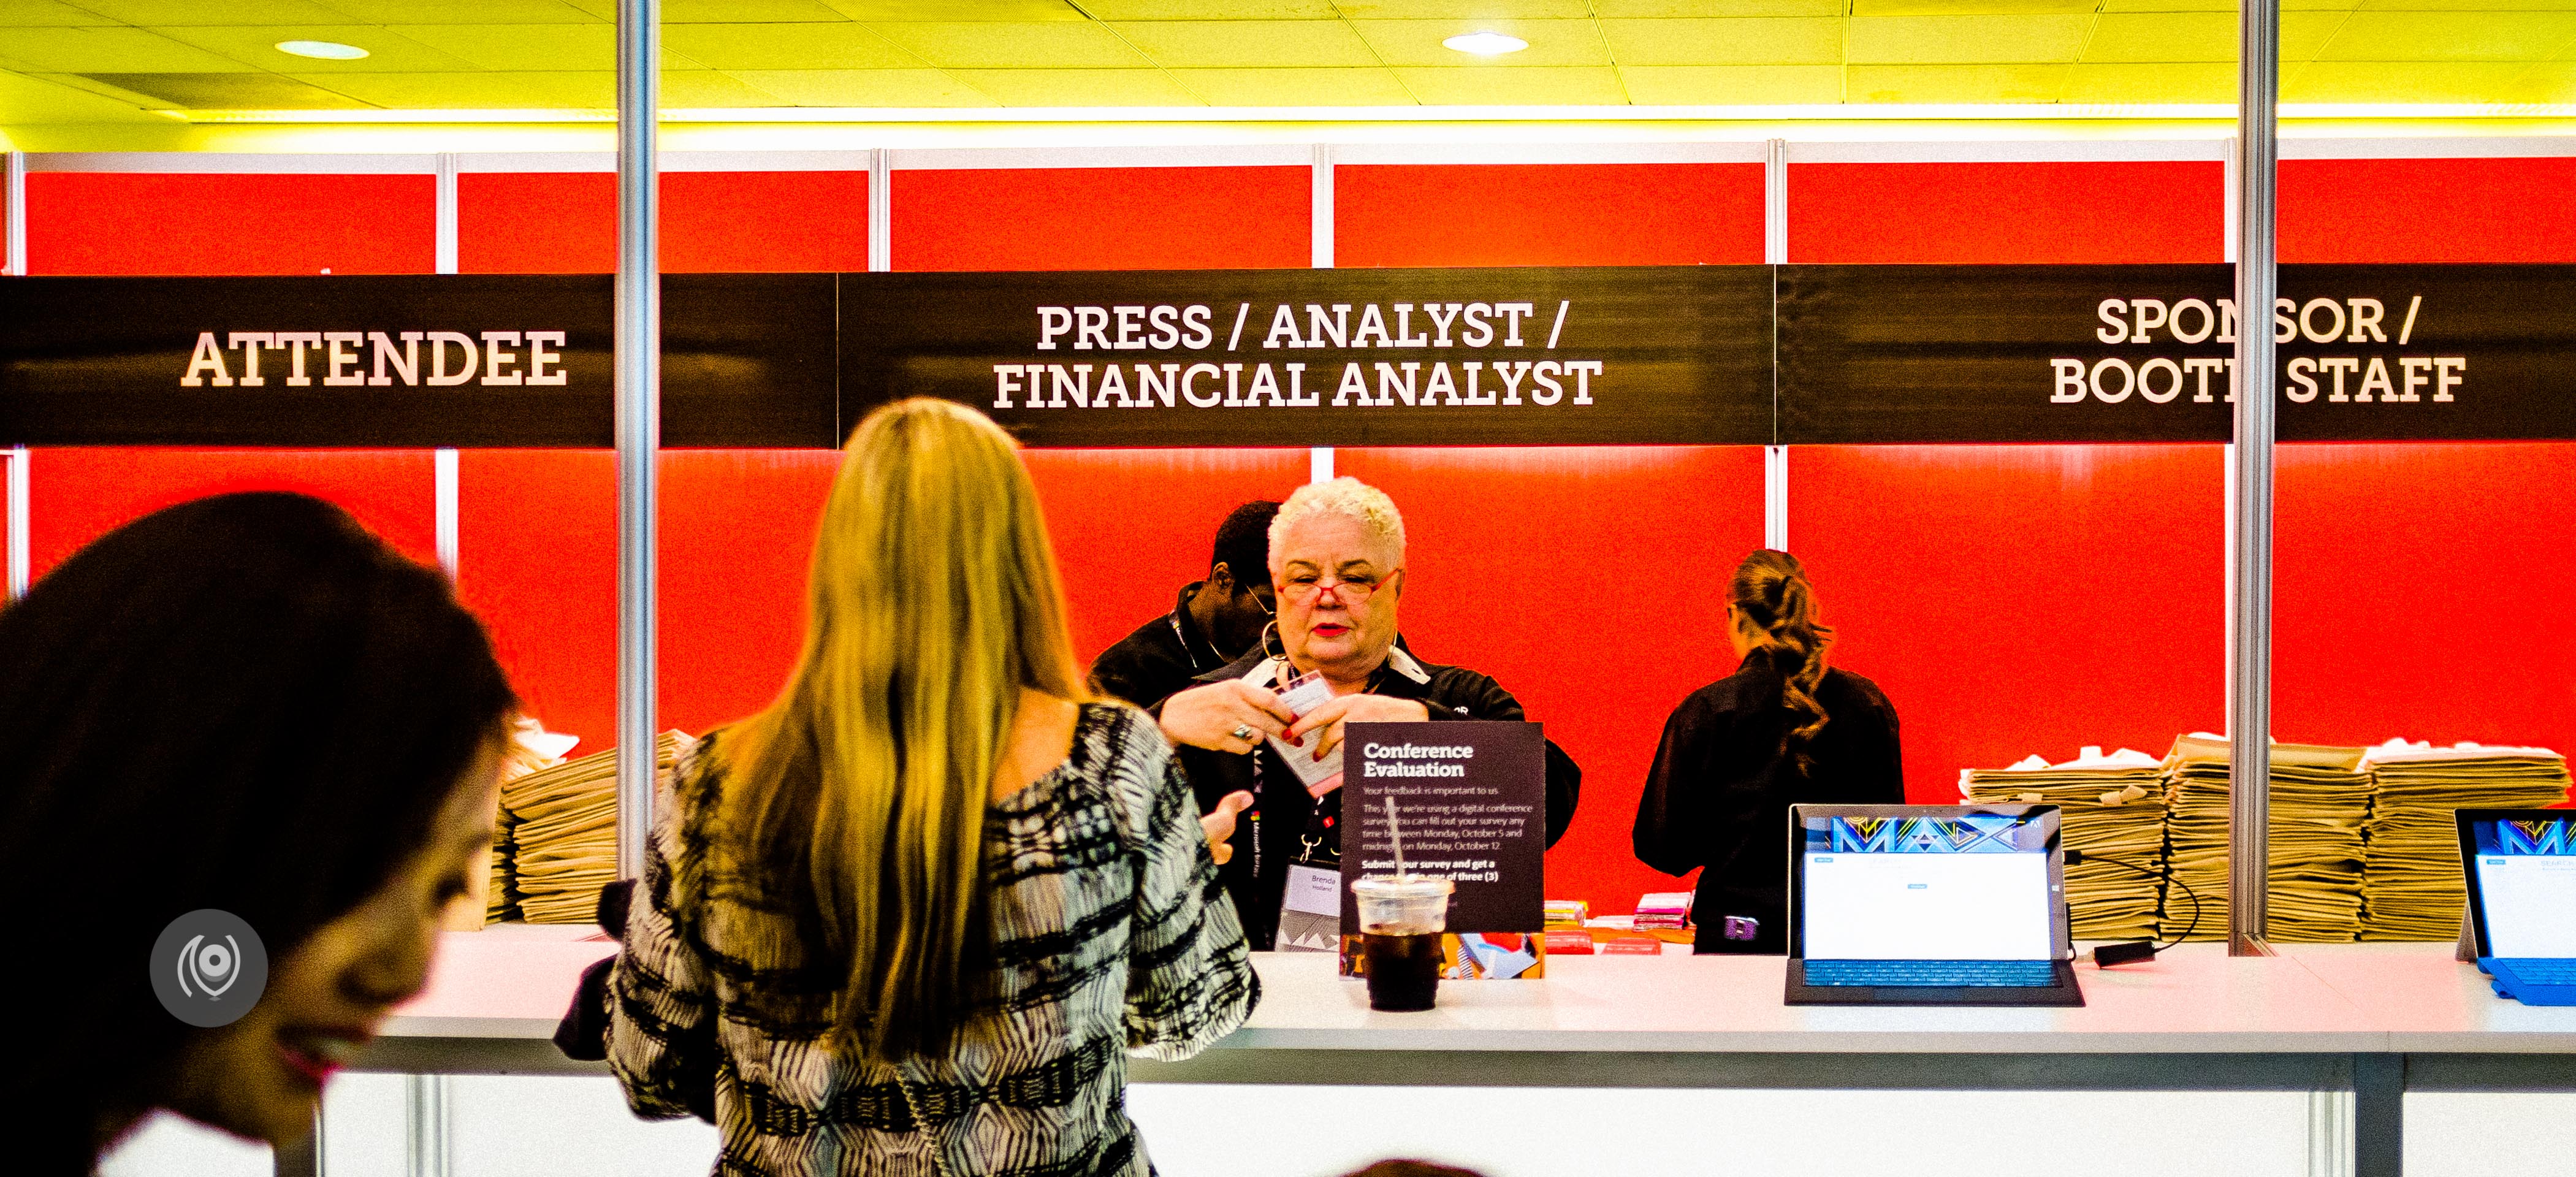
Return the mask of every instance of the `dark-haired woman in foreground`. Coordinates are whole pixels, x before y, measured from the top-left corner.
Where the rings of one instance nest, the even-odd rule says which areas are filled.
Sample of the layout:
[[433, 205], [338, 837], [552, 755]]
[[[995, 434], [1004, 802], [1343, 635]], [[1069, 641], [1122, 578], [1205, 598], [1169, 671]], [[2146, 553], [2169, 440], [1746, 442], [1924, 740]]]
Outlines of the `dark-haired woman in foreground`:
[[[180, 504], [124, 526], [84, 548], [0, 613], [0, 893], [12, 897], [13, 965], [0, 969], [0, 1006], [15, 1019], [0, 1095], [13, 1173], [78, 1174], [151, 1110], [164, 1107], [240, 1136], [288, 1145], [309, 1133], [320, 1088], [424, 982], [441, 909], [467, 890], [469, 865], [491, 838], [490, 799], [513, 697], [484, 633], [439, 573], [398, 555], [336, 507], [296, 494], [236, 494]], [[154, 992], [154, 942], [176, 917], [209, 907], [243, 918], [266, 947], [265, 993], [230, 1026], [198, 1030], [164, 1009]]]
[[1747, 556], [1731, 579], [1727, 609], [1733, 646], [1741, 664], [1735, 674], [1690, 694], [1669, 718], [1641, 801], [1633, 836], [1636, 856], [1647, 865], [1674, 876], [1701, 869], [1693, 911], [1699, 953], [1781, 954], [1787, 951], [1788, 806], [1796, 803], [1897, 804], [1904, 802], [1896, 714], [1884, 694], [1869, 680], [1826, 664], [1833, 631], [1819, 622], [1814, 589], [1795, 557], [1765, 548]]
[[1195, 800], [1154, 721], [1126, 705], [1088, 701], [1070, 648], [1064, 601], [1033, 485], [1010, 436], [973, 410], [939, 400], [908, 400], [872, 412], [849, 441], [814, 548], [806, 646], [788, 685], [768, 710], [701, 740], [682, 762], [656, 811], [656, 829], [610, 983], [607, 1053], [636, 1112], [649, 1116], [703, 1115], [722, 1130], [720, 1172], [791, 1177], [1100, 1177], [1151, 1172], [1123, 1103], [1126, 1057], [1184, 1058], [1242, 1023], [1257, 992], [1239, 924], [1221, 891]]

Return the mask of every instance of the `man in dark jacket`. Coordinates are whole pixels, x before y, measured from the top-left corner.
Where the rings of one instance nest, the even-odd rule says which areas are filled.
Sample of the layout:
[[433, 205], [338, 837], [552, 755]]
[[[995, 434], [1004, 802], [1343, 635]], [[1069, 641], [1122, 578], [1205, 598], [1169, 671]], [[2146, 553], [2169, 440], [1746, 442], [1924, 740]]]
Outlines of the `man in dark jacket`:
[[[1255, 649], [1163, 701], [1156, 711], [1165, 734], [1174, 743], [1204, 811], [1251, 806], [1246, 820], [1210, 824], [1211, 836], [1227, 839], [1232, 851], [1220, 873], [1255, 950], [1273, 949], [1288, 868], [1296, 860], [1327, 868], [1338, 862], [1341, 777], [1336, 773], [1308, 781], [1341, 747], [1346, 723], [1465, 719], [1518, 721], [1527, 718], [1518, 701], [1491, 678], [1473, 670], [1422, 663], [1397, 645], [1397, 613], [1404, 583], [1404, 531], [1395, 506], [1383, 493], [1348, 477], [1297, 490], [1271, 525], [1268, 562], [1278, 599], [1278, 650]], [[1569, 825], [1579, 796], [1580, 768], [1551, 740], [1546, 748], [1547, 840], [1552, 846]], [[1278, 697], [1281, 685], [1309, 671], [1322, 674], [1333, 695], [1299, 718]]]
[[1264, 500], [1243, 503], [1228, 515], [1217, 530], [1208, 576], [1181, 589], [1174, 610], [1141, 626], [1097, 657], [1089, 675], [1093, 691], [1150, 709], [1174, 693], [1190, 686], [1197, 675], [1222, 667], [1255, 647], [1275, 610], [1267, 569], [1268, 529], [1281, 504]]

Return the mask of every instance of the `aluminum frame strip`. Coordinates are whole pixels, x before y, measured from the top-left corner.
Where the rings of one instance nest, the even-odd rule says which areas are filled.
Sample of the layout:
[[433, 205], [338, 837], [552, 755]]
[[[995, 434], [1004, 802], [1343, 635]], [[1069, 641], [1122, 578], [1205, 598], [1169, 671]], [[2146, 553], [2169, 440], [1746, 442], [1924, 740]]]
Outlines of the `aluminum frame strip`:
[[2229, 598], [2232, 623], [2229, 713], [2230, 756], [2229, 955], [2267, 956], [2268, 844], [2274, 445], [2276, 421], [2275, 341], [2270, 326], [2277, 291], [2276, 228], [2279, 0], [2246, 0], [2240, 11], [2240, 104], [2235, 156], [2237, 227], [2236, 295], [2242, 325], [2237, 333], [2233, 519], [2235, 528]]

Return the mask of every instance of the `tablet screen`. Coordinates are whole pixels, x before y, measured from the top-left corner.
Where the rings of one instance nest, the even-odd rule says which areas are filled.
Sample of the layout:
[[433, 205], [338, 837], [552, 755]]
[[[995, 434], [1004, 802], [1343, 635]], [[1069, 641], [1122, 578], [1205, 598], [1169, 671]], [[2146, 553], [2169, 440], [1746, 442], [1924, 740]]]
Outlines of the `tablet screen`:
[[1804, 957], [1816, 960], [2043, 960], [2052, 955], [2048, 834], [2036, 815], [1972, 814], [1948, 817], [1811, 817], [1803, 820], [1801, 870]]

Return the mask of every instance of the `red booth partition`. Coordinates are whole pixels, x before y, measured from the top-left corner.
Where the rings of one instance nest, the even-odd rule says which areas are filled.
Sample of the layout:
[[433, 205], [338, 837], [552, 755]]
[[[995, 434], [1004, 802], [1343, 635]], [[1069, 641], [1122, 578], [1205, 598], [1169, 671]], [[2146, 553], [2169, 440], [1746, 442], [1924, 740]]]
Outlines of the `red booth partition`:
[[[2223, 469], [2217, 446], [1801, 447], [1789, 451], [1788, 542], [1814, 572], [1841, 664], [1880, 681], [1903, 716], [1909, 793], [1923, 802], [1954, 797], [1958, 770], [2099, 743], [2159, 752], [2174, 733], [2223, 723]], [[1763, 459], [1757, 447], [1339, 451], [1335, 468], [1386, 488], [1406, 512], [1413, 545], [1406, 631], [1425, 658], [1483, 668], [1512, 688], [1587, 770], [1582, 811], [1552, 859], [1550, 892], [1621, 912], [1640, 891], [1684, 886], [1633, 862], [1626, 832], [1663, 717], [1686, 692], [1729, 671], [1721, 600], [1734, 560], [1762, 541]], [[2408, 737], [2576, 744], [2576, 630], [2556, 621], [2576, 589], [2573, 444], [2284, 446], [2279, 491], [2276, 724], [2281, 738], [2352, 742]], [[2067, 159], [1791, 158], [1786, 240], [1792, 262], [2215, 262], [2224, 258], [2223, 169], [2214, 159], [2095, 158], [2067, 143]], [[1404, 162], [1380, 152], [1334, 169], [1332, 259], [1344, 266], [1695, 264], [1762, 261], [1763, 166], [1743, 161]], [[1306, 265], [1314, 252], [1312, 168], [1285, 164], [1085, 167], [1032, 158], [1025, 167], [898, 166], [891, 174], [896, 269], [1236, 268]], [[29, 177], [29, 262], [36, 273], [427, 272], [435, 259], [435, 183], [425, 172], [157, 172], [35, 170]], [[792, 663], [801, 633], [806, 555], [837, 456], [827, 451], [672, 451], [663, 462], [661, 722], [698, 732], [766, 704]], [[606, 451], [470, 451], [458, 465], [459, 590], [487, 619], [534, 714], [600, 748], [614, 731], [614, 461]], [[1309, 453], [1296, 450], [1033, 451], [1085, 658], [1170, 606], [1172, 591], [1203, 572], [1214, 523], [1237, 501], [1283, 496], [1308, 477]], [[2576, 260], [2576, 171], [2566, 159], [2291, 160], [2281, 187], [2283, 260]], [[41, 450], [34, 456], [31, 536], [39, 575], [99, 532], [158, 506], [218, 490], [280, 486], [331, 497], [423, 560], [435, 555], [434, 459], [427, 453]], [[663, 257], [671, 270], [864, 270], [868, 175], [844, 169], [666, 174]], [[612, 264], [613, 184], [606, 171], [468, 171], [459, 177], [458, 258], [467, 272], [596, 272]]]

